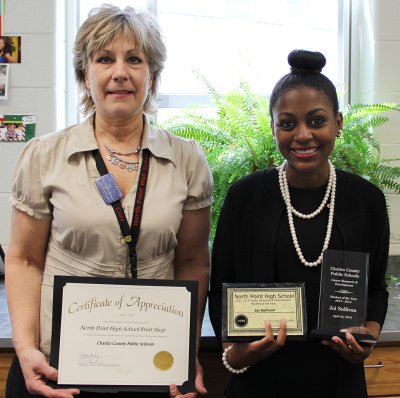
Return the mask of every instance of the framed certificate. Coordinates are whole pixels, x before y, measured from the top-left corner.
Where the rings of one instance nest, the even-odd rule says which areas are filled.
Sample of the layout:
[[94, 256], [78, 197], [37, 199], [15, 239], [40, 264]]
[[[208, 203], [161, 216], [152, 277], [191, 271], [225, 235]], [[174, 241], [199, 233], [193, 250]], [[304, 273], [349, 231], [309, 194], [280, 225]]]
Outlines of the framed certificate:
[[197, 295], [198, 281], [152, 280], [59, 276], [55, 276], [54, 281], [52, 335], [50, 365], [58, 369], [59, 374], [56, 388], [75, 387], [85, 390], [103, 392], [126, 391], [159, 392], [169, 392], [169, 384], [176, 384], [183, 393], [194, 391], [196, 351]]
[[307, 328], [304, 284], [300, 283], [296, 284], [292, 283], [275, 283], [271, 284], [259, 283], [242, 284], [240, 283], [223, 283], [223, 301], [222, 340], [226, 342], [248, 342], [258, 340], [265, 336], [265, 321], [270, 321], [273, 333], [279, 332], [279, 324], [281, 319], [285, 319], [287, 323], [287, 340], [306, 339]]

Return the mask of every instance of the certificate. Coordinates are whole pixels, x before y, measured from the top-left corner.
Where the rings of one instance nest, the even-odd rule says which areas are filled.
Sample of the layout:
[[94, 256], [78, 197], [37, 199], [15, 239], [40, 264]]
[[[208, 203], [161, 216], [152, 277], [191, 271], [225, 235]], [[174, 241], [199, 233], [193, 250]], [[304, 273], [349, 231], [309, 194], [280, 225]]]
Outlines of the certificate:
[[261, 338], [265, 336], [265, 321], [270, 321], [273, 333], [279, 332], [280, 319], [285, 319], [287, 323], [287, 333], [288, 339], [304, 339], [306, 334], [306, 314], [304, 284], [281, 283], [267, 284], [261, 284], [257, 283], [249, 284], [235, 284], [225, 283], [223, 286], [223, 308], [222, 331], [222, 340], [228, 342], [253, 341]]
[[59, 370], [58, 387], [75, 386], [82, 389], [95, 387], [97, 391], [145, 391], [168, 392], [170, 384], [177, 384], [182, 392], [194, 391], [196, 348], [197, 294], [198, 283], [193, 281], [174, 281], [55, 276], [53, 304], [53, 327], [50, 364]]

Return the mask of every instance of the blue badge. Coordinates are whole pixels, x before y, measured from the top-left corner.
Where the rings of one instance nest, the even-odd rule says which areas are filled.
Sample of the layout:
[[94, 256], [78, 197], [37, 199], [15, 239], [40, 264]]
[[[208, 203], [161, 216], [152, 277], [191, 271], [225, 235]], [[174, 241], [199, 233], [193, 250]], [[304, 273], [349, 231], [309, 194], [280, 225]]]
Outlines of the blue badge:
[[108, 204], [119, 201], [123, 196], [113, 175], [109, 173], [100, 177], [95, 180], [97, 186], [105, 203]]

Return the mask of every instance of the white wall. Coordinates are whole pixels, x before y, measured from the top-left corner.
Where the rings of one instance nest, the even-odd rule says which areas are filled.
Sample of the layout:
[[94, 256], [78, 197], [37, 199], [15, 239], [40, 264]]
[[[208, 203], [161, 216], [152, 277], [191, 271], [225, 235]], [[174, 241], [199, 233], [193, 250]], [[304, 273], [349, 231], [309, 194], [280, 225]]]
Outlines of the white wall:
[[[36, 114], [37, 118], [37, 136], [55, 130], [60, 111], [57, 115], [57, 103], [56, 98], [59, 94], [60, 88], [57, 84], [56, 65], [56, 42], [60, 40], [56, 32], [56, 5], [62, 6], [63, 1], [55, 0], [5, 0], [4, 35], [14, 36], [21, 36], [22, 64], [10, 64], [9, 69], [10, 77], [9, 81], [10, 87], [8, 100], [0, 102], [0, 114], [17, 114], [21, 113]], [[11, 175], [16, 158], [23, 146], [23, 143], [12, 143], [0, 142], [0, 243], [7, 248], [9, 238], [10, 216], [10, 207], [8, 202], [11, 180]]]
[[[354, 7], [360, 10], [355, 9], [353, 13], [359, 19], [354, 21], [352, 40], [353, 49], [356, 49], [353, 59], [351, 76], [354, 89], [351, 102], [375, 103], [380, 102], [400, 102], [400, 0], [360, 0], [354, 2]], [[392, 112], [388, 115], [391, 121], [378, 130], [382, 158], [400, 158], [400, 112]], [[389, 193], [388, 197], [391, 210], [390, 220], [391, 224], [391, 240], [390, 255], [400, 255], [400, 197]], [[400, 161], [396, 164], [400, 167]]]
[[[65, 100], [63, 96], [64, 90], [63, 74], [64, 44], [64, 0], [6, 0], [4, 35], [20, 35], [22, 39], [22, 63], [18, 65], [10, 65], [10, 92], [8, 101], [0, 101], [0, 113], [33, 113], [37, 115], [37, 135], [41, 135], [63, 127], [65, 116], [63, 111]], [[352, 36], [352, 46], [353, 52], [351, 78], [352, 82], [352, 100], [371, 103], [389, 101], [400, 102], [400, 0], [353, 0], [355, 21]], [[8, 200], [10, 190], [11, 174], [15, 160], [23, 145], [19, 143], [0, 143], [0, 243], [7, 248], [9, 238], [10, 212]], [[383, 157], [400, 157], [400, 112], [390, 115], [392, 121], [379, 130]], [[391, 212], [391, 254], [400, 254], [400, 198], [390, 195]]]

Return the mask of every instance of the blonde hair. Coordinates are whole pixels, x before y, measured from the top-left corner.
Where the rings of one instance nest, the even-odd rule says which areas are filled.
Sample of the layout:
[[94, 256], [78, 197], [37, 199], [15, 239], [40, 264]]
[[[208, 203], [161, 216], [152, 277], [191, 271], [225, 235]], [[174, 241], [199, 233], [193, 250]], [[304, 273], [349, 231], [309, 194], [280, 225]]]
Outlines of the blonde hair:
[[74, 47], [74, 68], [77, 81], [82, 92], [81, 104], [83, 113], [86, 116], [95, 110], [95, 105], [91, 96], [86, 87], [85, 80], [85, 71], [94, 54], [101, 50], [121, 37], [125, 37], [134, 41], [145, 57], [152, 75], [152, 84], [144, 105], [144, 113], [155, 113], [157, 107], [155, 101], [160, 81], [160, 75], [166, 59], [166, 50], [157, 21], [151, 14], [143, 13], [137, 13], [134, 8], [128, 6], [124, 10], [109, 4], [104, 4], [100, 7], [95, 8], [90, 12], [88, 17], [81, 26], [77, 34]]

